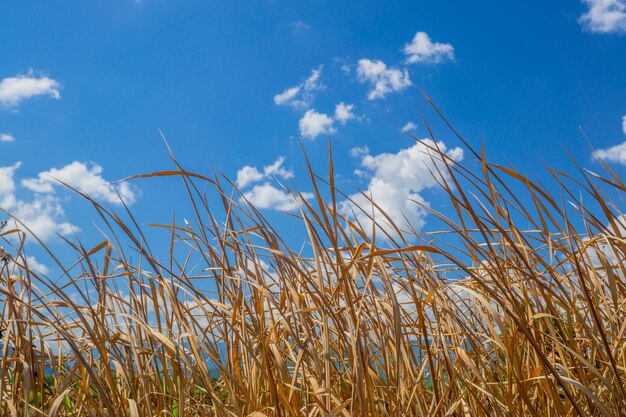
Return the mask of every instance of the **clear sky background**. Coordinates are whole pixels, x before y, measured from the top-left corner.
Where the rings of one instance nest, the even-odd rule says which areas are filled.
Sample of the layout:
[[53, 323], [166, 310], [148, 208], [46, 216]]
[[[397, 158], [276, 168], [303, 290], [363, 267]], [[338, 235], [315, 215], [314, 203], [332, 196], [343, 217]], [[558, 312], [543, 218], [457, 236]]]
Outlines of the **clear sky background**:
[[[247, 196], [273, 218], [275, 210], [289, 211], [295, 207], [275, 179], [307, 186], [300, 140], [317, 168], [325, 170], [330, 133], [340, 187], [348, 193], [367, 189], [393, 216], [404, 216], [421, 229], [429, 229], [429, 217], [407, 201], [407, 197], [437, 203], [433, 182], [426, 178], [423, 151], [401, 128], [420, 138], [429, 137], [418, 112], [422, 111], [454, 159], [468, 158], [420, 94], [419, 88], [429, 95], [459, 131], [476, 147], [484, 140], [491, 160], [511, 163], [541, 180], [545, 161], [557, 167], [568, 165], [565, 148], [583, 165], [598, 170], [590, 145], [620, 174], [626, 161], [626, 1], [614, 0], [495, 2], [435, 1], [211, 1], [189, 0], [33, 1], [0, 1], [0, 206], [22, 217], [49, 245], [62, 245], [56, 234], [67, 235], [78, 225], [80, 239], [97, 241], [92, 209], [51, 180], [62, 179], [114, 207], [120, 207], [111, 183], [129, 175], [172, 168], [159, 129], [166, 136], [178, 160], [188, 169], [206, 174], [215, 168], [237, 181]], [[118, 183], [118, 190], [142, 222], [168, 221], [181, 193], [175, 181]]]

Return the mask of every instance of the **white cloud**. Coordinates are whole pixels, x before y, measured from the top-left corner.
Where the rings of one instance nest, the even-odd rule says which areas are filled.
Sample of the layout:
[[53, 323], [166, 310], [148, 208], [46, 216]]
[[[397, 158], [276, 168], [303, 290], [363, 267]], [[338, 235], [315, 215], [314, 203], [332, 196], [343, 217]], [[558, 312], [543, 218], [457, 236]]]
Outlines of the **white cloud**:
[[[427, 189], [436, 188], [438, 184], [432, 173], [436, 164], [442, 164], [429, 148], [436, 146], [450, 158], [455, 161], [463, 160], [463, 150], [458, 148], [448, 150], [443, 142], [434, 143], [431, 139], [426, 139], [396, 153], [384, 153], [372, 156], [367, 148], [354, 149], [350, 154], [361, 158], [361, 166], [369, 173], [370, 178], [368, 186], [364, 193], [357, 193], [349, 196], [354, 203], [346, 201], [341, 204], [340, 209], [343, 214], [359, 221], [364, 230], [371, 234], [374, 222], [369, 218], [373, 212], [376, 222], [383, 226], [386, 232], [393, 235], [384, 216], [373, 207], [368, 197], [372, 198], [375, 203], [391, 218], [398, 227], [405, 229], [409, 226], [418, 230], [424, 226], [427, 212], [424, 208], [415, 203], [429, 205], [420, 193]], [[447, 174], [443, 173], [443, 179], [447, 179]], [[378, 230], [377, 235], [382, 231]]]
[[[605, 161], [626, 165], [626, 142], [604, 149], [597, 150], [595, 154], [597, 157]], [[626, 136], [626, 114], [622, 120], [622, 130]]]
[[0, 207], [12, 206], [15, 202], [15, 195], [14, 197], [15, 187], [14, 174], [17, 169], [21, 166], [21, 162], [17, 162], [12, 166], [0, 167]]
[[323, 65], [320, 65], [317, 69], [313, 69], [310, 76], [304, 81], [303, 87], [305, 91], [313, 91], [320, 90], [324, 88], [323, 84], [320, 83], [320, 79], [322, 68], [323, 70]]
[[[254, 186], [251, 190], [243, 194], [244, 198], [254, 206], [261, 209], [270, 209], [282, 211], [292, 211], [298, 208], [296, 199], [283, 190], [279, 189], [271, 184], [267, 182], [262, 184]], [[303, 193], [304, 199], [309, 199], [314, 196], [310, 193]]]
[[61, 235], [69, 235], [74, 231], [81, 230], [71, 224], [62, 220], [65, 213], [58, 198], [47, 195], [45, 196], [37, 196], [31, 201], [17, 200], [13, 208], [9, 207], [9, 211], [19, 220], [25, 224], [36, 236], [42, 240], [48, 240], [57, 233]]
[[360, 158], [364, 156], [369, 154], [369, 149], [366, 145], [362, 147], [356, 147], [351, 149], [349, 153], [350, 156], [354, 157], [358, 157]]
[[242, 188], [252, 183], [257, 182], [263, 179], [263, 174], [255, 167], [249, 166], [245, 166], [237, 171], [237, 176], [236, 183], [237, 187]]
[[251, 184], [262, 180], [269, 177], [280, 177], [286, 179], [293, 178], [293, 172], [284, 168], [283, 165], [285, 158], [281, 156], [272, 164], [264, 167], [262, 173], [255, 167], [249, 166], [245, 166], [238, 171], [237, 174], [236, 184], [239, 189], [243, 188]]
[[297, 86], [286, 89], [283, 93], [275, 95], [274, 100], [275, 104], [279, 105], [292, 104], [292, 100], [297, 96], [300, 91], [301, 87]]
[[[244, 193], [242, 200], [246, 200], [257, 208], [262, 209], [270, 209], [282, 211], [292, 211], [298, 208], [296, 197], [292, 197], [283, 187], [279, 188], [273, 185], [269, 181], [265, 181], [261, 184], [256, 185]], [[293, 178], [294, 172], [283, 167], [285, 158], [280, 155], [275, 162], [264, 167], [262, 172], [255, 167], [249, 166], [245, 166], [237, 172], [237, 176], [236, 185], [241, 189], [260, 181], [272, 178], [279, 178], [288, 179]], [[310, 199], [314, 195], [305, 192], [301, 195], [306, 199]]]
[[315, 109], [308, 110], [302, 117], [299, 122], [299, 129], [301, 136], [307, 139], [314, 139], [318, 136], [324, 134], [331, 134], [337, 131], [334, 126], [335, 120], [342, 125], [344, 125], [351, 120], [359, 120], [363, 118], [358, 116], [353, 111], [354, 105], [341, 102], [335, 106], [334, 118], [326, 113], [317, 112]]
[[0, 142], [14, 142], [15, 140], [14, 136], [8, 133], [0, 133]]
[[[80, 229], [65, 221], [65, 213], [60, 198], [57, 194], [54, 185], [58, 184], [53, 177], [63, 181], [69, 185], [82, 190], [96, 199], [100, 199], [112, 203], [120, 203], [114, 189], [117, 189], [124, 200], [129, 204], [135, 201], [138, 192], [127, 183], [122, 183], [119, 187], [115, 188], [101, 176], [102, 168], [95, 164], [88, 166], [79, 162], [74, 162], [59, 169], [54, 168], [38, 174], [37, 178], [25, 179], [17, 182], [14, 175], [22, 164], [18, 162], [11, 166], [0, 167], [0, 208], [8, 212], [21, 222], [39, 238], [44, 241], [48, 240], [56, 234], [68, 235]], [[31, 198], [23, 198], [19, 192], [18, 182], [24, 190], [34, 192]], [[25, 229], [18, 224], [18, 228]]]
[[309, 108], [313, 101], [315, 92], [324, 89], [324, 85], [320, 81], [321, 73], [324, 66], [320, 66], [316, 69], [313, 69], [310, 76], [300, 84], [296, 86], [288, 88], [281, 93], [274, 96], [274, 101], [276, 105], [288, 105], [295, 108], [305, 109]]
[[293, 178], [293, 172], [284, 168], [283, 165], [285, 158], [281, 156], [272, 164], [264, 167], [264, 177], [275, 176], [281, 177], [286, 179]]
[[27, 179], [21, 181], [22, 185], [28, 189], [37, 193], [54, 193], [54, 186], [62, 185], [57, 181], [61, 181], [70, 186], [84, 192], [92, 198], [115, 204], [121, 204], [120, 196], [127, 204], [132, 204], [136, 199], [136, 190], [128, 183], [124, 182], [116, 187], [110, 182], [106, 180], [102, 177], [103, 168], [96, 164], [87, 165], [81, 162], [75, 161], [59, 169], [53, 168], [47, 171], [39, 173], [37, 178]]
[[331, 117], [324, 113], [320, 113], [313, 109], [309, 109], [300, 120], [299, 123], [300, 134], [305, 138], [309, 139], [313, 139], [322, 134], [331, 134], [335, 131], [333, 127], [334, 121]]
[[395, 68], [388, 68], [386, 64], [379, 60], [360, 59], [358, 62], [357, 72], [357, 76], [360, 82], [368, 82], [372, 85], [368, 95], [369, 100], [383, 98], [387, 93], [400, 91], [412, 85], [407, 69], [402, 70]]
[[587, 5], [588, 11], [581, 16], [579, 20], [585, 30], [592, 32], [607, 33], [626, 33], [626, 0], [582, 0], [583, 4]]
[[0, 80], [0, 104], [6, 107], [12, 106], [16, 106], [21, 102], [32, 97], [42, 95], [48, 95], [55, 99], [60, 99], [60, 84], [56, 81], [50, 78], [43, 76], [37, 78], [30, 71], [28, 75], [19, 75], [15, 77], [11, 77]]
[[411, 121], [409, 121], [400, 129], [403, 131], [411, 131], [417, 128], [417, 125]]
[[[319, 112], [311, 107], [315, 92], [325, 88], [320, 81], [321, 73], [323, 66], [321, 66], [316, 69], [313, 69], [310, 76], [300, 84], [296, 86], [288, 88], [281, 93], [274, 96], [274, 102], [278, 105], [287, 105], [305, 112], [299, 121], [299, 131], [301, 136], [307, 139], [313, 139], [322, 134], [329, 134], [335, 132], [334, 125], [335, 121], [344, 126], [349, 121], [355, 119], [361, 119], [353, 112], [355, 104], [347, 104], [341, 101], [336, 105], [334, 115]], [[245, 171], [241, 172], [242, 176], [246, 176], [255, 177], [257, 182], [262, 179], [262, 175], [259, 171], [255, 171], [250, 167], [244, 167]]]
[[410, 64], [417, 63], [440, 63], [449, 60], [454, 60], [454, 48], [451, 44], [432, 42], [428, 34], [424, 32], [417, 32], [410, 43], [405, 44], [404, 52], [407, 56], [406, 62]]
[[609, 148], [597, 150], [596, 153], [597, 157], [608, 162], [619, 163], [626, 166], [626, 141], [620, 144]]
[[43, 274], [48, 274], [50, 270], [47, 266], [38, 261], [34, 256], [27, 256], [25, 261], [23, 255], [20, 255], [16, 260], [12, 261], [11, 267], [17, 267], [16, 263], [17, 263], [23, 266], [27, 266], [30, 271]]
[[358, 117], [353, 113], [354, 105], [352, 104], [346, 104], [341, 102], [336, 105], [335, 112], [335, 118], [340, 124], [344, 125], [349, 121]]
[[35, 272], [40, 273], [45, 275], [49, 272], [49, 268], [44, 264], [43, 264], [37, 260], [34, 256], [27, 256], [27, 260], [28, 266], [29, 269]]
[[63, 235], [67, 235], [78, 229], [74, 227], [69, 223], [63, 221], [64, 213], [59, 201], [54, 195], [37, 195], [30, 201], [19, 199], [16, 194], [16, 183], [14, 177], [15, 173], [22, 163], [18, 162], [12, 166], [0, 167], [0, 207], [13, 215], [23, 223], [39, 238], [45, 241], [52, 237], [56, 233]]

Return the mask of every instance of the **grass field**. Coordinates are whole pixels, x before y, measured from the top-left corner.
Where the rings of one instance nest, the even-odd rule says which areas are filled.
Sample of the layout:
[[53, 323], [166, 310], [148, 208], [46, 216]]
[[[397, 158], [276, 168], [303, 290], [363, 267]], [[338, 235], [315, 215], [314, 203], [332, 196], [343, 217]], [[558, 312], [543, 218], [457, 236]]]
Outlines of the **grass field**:
[[[601, 176], [572, 166], [573, 175], [551, 170], [555, 184], [545, 188], [512, 168], [489, 163], [482, 153], [466, 149], [470, 157], [459, 165], [435, 148], [430, 150], [452, 217], [431, 212], [442, 227], [437, 233], [416, 233], [380, 227], [376, 237], [336, 209], [345, 196], [334, 187], [332, 159], [327, 173], [309, 176], [315, 199], [301, 200], [297, 220], [302, 224], [307, 248], [290, 248], [259, 212], [243, 203], [227, 180], [188, 173], [177, 163], [175, 169], [148, 175], [145, 181], [158, 181], [165, 176], [179, 177], [188, 194], [194, 218], [187, 224], [140, 225], [129, 213], [115, 213], [91, 200], [104, 232], [102, 243], [87, 247], [68, 239], [76, 260], [72, 265], [60, 261], [56, 268], [66, 273], [56, 281], [30, 271], [22, 248], [26, 235], [9, 224], [2, 230], [5, 239], [0, 283], [2, 339], [0, 389], [2, 416], [450, 416], [616, 416], [626, 414], [626, 222], [620, 212], [626, 187], [606, 165]], [[142, 229], [160, 227], [171, 248], [167, 257], [156, 255]], [[224, 205], [213, 212], [203, 190], [208, 186]], [[390, 222], [377, 212], [375, 222]]]

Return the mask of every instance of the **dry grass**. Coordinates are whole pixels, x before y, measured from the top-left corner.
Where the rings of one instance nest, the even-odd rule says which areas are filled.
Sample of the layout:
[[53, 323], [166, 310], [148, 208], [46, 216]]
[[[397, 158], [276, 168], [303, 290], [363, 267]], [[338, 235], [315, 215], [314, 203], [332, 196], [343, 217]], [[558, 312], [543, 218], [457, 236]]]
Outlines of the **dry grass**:
[[[178, 176], [188, 193], [195, 218], [189, 225], [158, 224], [171, 248], [163, 260], [153, 253], [142, 230], [129, 213], [117, 214], [91, 200], [102, 221], [104, 241], [92, 248], [67, 240], [78, 258], [73, 265], [57, 263], [64, 276], [54, 281], [29, 270], [22, 248], [25, 234], [4, 228], [5, 249], [14, 260], [3, 263], [0, 282], [2, 342], [0, 376], [1, 416], [117, 416], [582, 416], [617, 416], [626, 413], [626, 240], [626, 223], [607, 195], [623, 198], [626, 187], [607, 167], [605, 177], [581, 170], [575, 177], [551, 170], [558, 187], [551, 193], [513, 169], [489, 163], [480, 152], [466, 166], [452, 163], [435, 149], [431, 151], [450, 180], [441, 182], [456, 216], [440, 218], [444, 234], [400, 235], [380, 246], [360, 226], [337, 214], [337, 201], [344, 198], [334, 187], [332, 164], [329, 183], [312, 174], [309, 180], [317, 198], [301, 204], [298, 219], [307, 230], [307, 257], [289, 248], [256, 209], [247, 207], [223, 180], [191, 174], [181, 168], [148, 176]], [[222, 198], [220, 210], [210, 210], [202, 189], [208, 185]]]

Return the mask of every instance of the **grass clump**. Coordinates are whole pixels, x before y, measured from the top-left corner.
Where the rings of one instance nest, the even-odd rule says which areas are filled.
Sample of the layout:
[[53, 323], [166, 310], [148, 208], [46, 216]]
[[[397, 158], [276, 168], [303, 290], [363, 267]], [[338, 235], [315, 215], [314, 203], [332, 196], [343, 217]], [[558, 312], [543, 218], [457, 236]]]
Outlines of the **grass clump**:
[[[474, 160], [462, 166], [432, 146], [430, 152], [454, 217], [431, 213], [443, 225], [440, 233], [408, 233], [395, 226], [376, 229], [379, 238], [337, 210], [337, 200], [345, 197], [334, 187], [332, 161], [329, 182], [311, 173], [312, 200], [299, 199], [298, 219], [305, 228], [308, 248], [302, 252], [291, 249], [256, 208], [246, 205], [223, 179], [190, 173], [176, 163], [176, 169], [147, 176], [178, 176], [188, 194], [194, 218], [190, 223], [151, 225], [165, 231], [170, 246], [166, 257], [156, 255], [144, 231], [129, 213], [117, 213], [89, 199], [104, 224], [103, 241], [91, 247], [67, 239], [77, 258], [71, 265], [58, 261], [62, 276], [54, 281], [29, 269], [23, 250], [25, 232], [4, 228], [6, 250], [0, 273], [1, 328], [0, 385], [1, 415], [96, 416], [541, 416], [619, 416], [626, 410], [626, 264], [625, 221], [616, 204], [626, 190], [620, 178], [607, 168], [605, 177], [581, 169], [577, 178], [551, 169], [558, 190], [551, 192], [512, 168], [488, 162], [482, 153], [473, 152]], [[219, 210], [210, 209], [207, 195], [201, 190], [208, 185], [223, 203]], [[373, 222], [391, 221], [379, 212]], [[367, 214], [373, 207], [360, 207]]]

